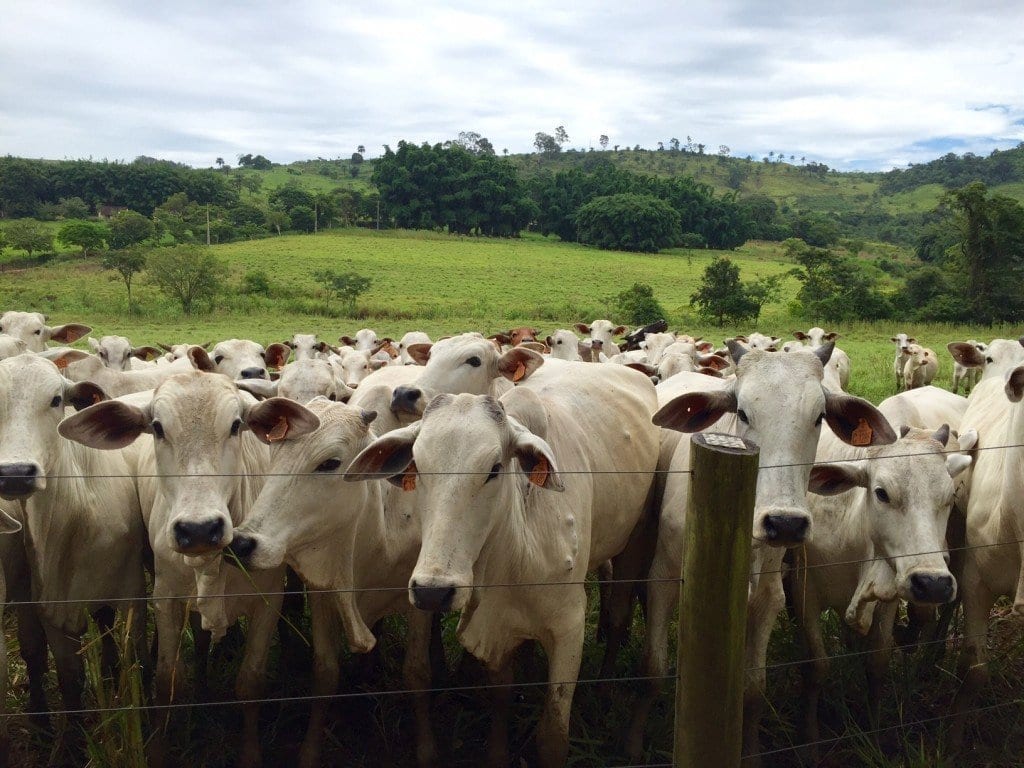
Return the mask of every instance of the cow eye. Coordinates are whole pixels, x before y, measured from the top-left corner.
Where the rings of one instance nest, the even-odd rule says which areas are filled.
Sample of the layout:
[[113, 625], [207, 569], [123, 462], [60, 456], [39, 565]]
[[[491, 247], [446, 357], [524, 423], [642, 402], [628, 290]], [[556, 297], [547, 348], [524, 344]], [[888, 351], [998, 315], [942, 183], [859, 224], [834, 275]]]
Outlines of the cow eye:
[[987, 363], [992, 363], [994, 362], [992, 357], [991, 356], [989, 356], [985, 358]]
[[50, 407], [56, 408], [60, 407], [62, 403], [62, 397], [58, 395], [53, 398], [50, 403]]
[[336, 458], [332, 458], [326, 460], [316, 467], [316, 472], [332, 472], [338, 469], [341, 465], [341, 460]]
[[236, 436], [239, 434], [242, 423], [240, 419], [235, 419], [231, 426], [231, 436]]
[[825, 413], [821, 413], [816, 419], [815, 424], [815, 426], [821, 426], [822, 423], [825, 417]]
[[35, 335], [41, 335], [41, 329], [36, 329], [34, 332]]
[[560, 345], [564, 342], [562, 340], [558, 340], [556, 343], [559, 345]]
[[475, 368], [481, 366], [481, 359], [477, 356], [472, 356], [466, 360], [466, 363]]
[[164, 439], [165, 435], [162, 425], [159, 421], [154, 421], [151, 426], [154, 436], [158, 439]]
[[741, 422], [746, 423], [744, 424], [749, 424], [749, 419], [747, 415], [744, 410], [741, 409], [737, 411], [737, 415]]
[[219, 364], [223, 361], [224, 357], [223, 355], [215, 355], [214, 360], [215, 364]]
[[877, 499], [881, 502], [887, 504], [891, 501], [886, 491], [880, 487], [877, 487], [874, 492]]
[[328, 399], [332, 401], [336, 401], [336, 394], [332, 392], [328, 395]]
[[492, 466], [491, 470], [485, 482], [492, 480], [499, 474], [502, 468], [501, 463], [497, 463]]

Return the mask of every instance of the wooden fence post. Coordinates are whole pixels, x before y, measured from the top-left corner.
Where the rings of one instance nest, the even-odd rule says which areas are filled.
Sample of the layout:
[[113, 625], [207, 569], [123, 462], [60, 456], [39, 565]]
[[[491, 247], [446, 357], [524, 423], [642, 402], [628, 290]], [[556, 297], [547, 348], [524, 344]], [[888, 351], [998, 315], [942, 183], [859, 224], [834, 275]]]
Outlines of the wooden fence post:
[[732, 435], [699, 433], [692, 436], [691, 479], [685, 541], [683, 551], [683, 581], [680, 588], [674, 745], [675, 768], [732, 768], [741, 764], [743, 695], [745, 678], [744, 657], [753, 512], [760, 450], [752, 444]]

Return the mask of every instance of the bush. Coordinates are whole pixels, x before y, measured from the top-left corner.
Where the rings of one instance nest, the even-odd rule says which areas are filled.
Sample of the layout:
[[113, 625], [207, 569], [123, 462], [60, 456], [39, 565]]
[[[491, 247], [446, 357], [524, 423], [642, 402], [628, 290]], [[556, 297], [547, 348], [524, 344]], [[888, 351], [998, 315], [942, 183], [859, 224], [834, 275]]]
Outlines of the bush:
[[638, 325], [646, 325], [666, 318], [666, 314], [660, 304], [655, 298], [651, 286], [635, 282], [631, 288], [619, 294], [612, 300], [616, 307], [615, 315], [624, 318], [630, 323]]
[[243, 278], [241, 288], [242, 293], [249, 295], [255, 295], [270, 296], [270, 285], [267, 273], [263, 270], [253, 270], [246, 273]]
[[678, 243], [681, 237], [679, 214], [668, 202], [652, 196], [629, 194], [620, 194], [596, 198], [579, 209], [575, 217], [579, 241], [605, 249], [647, 252], [655, 252]]
[[164, 295], [178, 303], [185, 315], [190, 315], [199, 305], [210, 304], [221, 291], [227, 270], [226, 266], [207, 249], [196, 246], [179, 246], [155, 250], [148, 258], [147, 274], [150, 280]]
[[683, 248], [695, 249], [700, 248], [706, 248], [707, 243], [705, 237], [698, 233], [688, 232], [682, 234], [678, 241], [678, 245]]

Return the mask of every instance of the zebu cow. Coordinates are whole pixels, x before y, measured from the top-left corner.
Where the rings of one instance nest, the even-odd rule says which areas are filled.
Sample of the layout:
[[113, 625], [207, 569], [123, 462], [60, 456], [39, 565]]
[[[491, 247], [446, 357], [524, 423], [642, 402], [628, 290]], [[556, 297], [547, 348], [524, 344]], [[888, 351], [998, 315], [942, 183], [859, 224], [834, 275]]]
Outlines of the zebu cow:
[[895, 388], [898, 393], [901, 390], [904, 382], [904, 372], [909, 355], [909, 344], [916, 344], [916, 338], [912, 337], [908, 337], [904, 332], [891, 337], [891, 342], [895, 344], [896, 348], [892, 369], [895, 376]]
[[[677, 432], [694, 432], [712, 428], [725, 414], [735, 414], [715, 429], [737, 434], [760, 445], [760, 466], [757, 483], [746, 643], [747, 680], [744, 707], [744, 754], [758, 753], [758, 731], [765, 693], [765, 663], [768, 640], [777, 616], [784, 604], [781, 574], [784, 549], [801, 544], [810, 533], [811, 522], [805, 495], [822, 421], [844, 441], [873, 446], [893, 442], [896, 437], [885, 418], [868, 402], [842, 393], [834, 393], [822, 386], [823, 368], [833, 348], [830, 342], [813, 354], [802, 349], [786, 354], [761, 351], [746, 351], [733, 341], [729, 346], [737, 366], [736, 379], [729, 381], [681, 372], [657, 387], [660, 409], [654, 418], [656, 424]], [[676, 581], [682, 572], [680, 559], [688, 509], [690, 454], [690, 438], [667, 431], [663, 433], [658, 478], [663, 485], [657, 545], [648, 586], [647, 632], [642, 673], [653, 678], [639, 699], [628, 739], [629, 754], [635, 759], [640, 756], [646, 719], [668, 668], [667, 649], [669, 623], [678, 599]]]
[[404, 334], [396, 345], [402, 364], [407, 365], [417, 364], [408, 351], [410, 346], [414, 344], [432, 344], [431, 340], [427, 334], [423, 332], [412, 331]]
[[332, 350], [331, 346], [325, 342], [318, 339], [316, 334], [297, 334], [294, 334], [290, 341], [284, 342], [293, 352], [294, 362], [321, 358], [325, 358]]
[[936, 355], [931, 349], [915, 344], [909, 344], [906, 349], [906, 361], [904, 367], [904, 389], [906, 390], [929, 385], [934, 380], [938, 370], [938, 361]]
[[356, 389], [364, 379], [368, 377], [370, 373], [385, 366], [385, 360], [374, 358], [369, 350], [362, 351], [346, 351], [338, 358], [333, 358], [332, 362], [339, 370], [343, 382], [349, 389]]
[[[231, 339], [217, 343], [207, 356], [212, 362], [212, 370], [225, 375], [231, 379], [269, 379], [268, 368], [280, 368], [285, 365], [291, 353], [291, 349], [286, 344], [274, 343], [265, 348], [261, 345], [250, 340]], [[206, 355], [200, 355], [193, 359], [197, 363]]]
[[[541, 766], [563, 766], [567, 754], [569, 714], [582, 652], [586, 603], [582, 581], [586, 573], [624, 550], [641, 517], [657, 453], [657, 435], [650, 425], [655, 393], [644, 376], [625, 368], [607, 368], [579, 363], [554, 363], [497, 400], [486, 395], [439, 395], [431, 400], [420, 422], [377, 439], [358, 456], [345, 477], [363, 481], [383, 472], [416, 489], [416, 507], [423, 525], [423, 546], [409, 585], [410, 601], [423, 610], [462, 609], [459, 642], [488, 666], [496, 683], [511, 683], [511, 655], [523, 640], [537, 639], [547, 652], [550, 687], [537, 734]], [[507, 765], [505, 719], [496, 713], [490, 741], [490, 764]], [[616, 419], [610, 419], [595, 403], [614, 402]]]
[[344, 383], [342, 374], [334, 364], [322, 359], [310, 359], [306, 358], [290, 363], [281, 370], [279, 378], [275, 380], [259, 379], [240, 379], [235, 382], [238, 387], [260, 398], [279, 396], [304, 404], [316, 397], [321, 396], [333, 401], [347, 402], [354, 391]]
[[[851, 369], [849, 354], [835, 346], [825, 370], [825, 384], [833, 389], [839, 388], [845, 391], [848, 387]], [[825, 332], [821, 327], [812, 327], [807, 332], [797, 331], [793, 332], [794, 337], [813, 350], [829, 342], [834, 342], [839, 338], [839, 334], [835, 332]], [[792, 351], [783, 344], [783, 351]]]
[[995, 339], [987, 345], [983, 352], [974, 345], [966, 342], [952, 342], [946, 346], [957, 364], [981, 371], [979, 381], [990, 377], [1001, 378], [1012, 369], [1024, 362], [1024, 350], [1017, 340]]
[[[0, 505], [0, 595], [0, 617], [5, 606], [12, 602], [19, 603], [31, 601], [30, 572], [23, 539], [18, 533], [23, 530], [23, 516], [19, 505], [14, 501], [1, 500]], [[20, 654], [27, 667], [29, 679], [29, 711], [45, 712], [46, 702], [43, 686], [46, 667], [46, 652], [45, 637], [34, 606], [17, 605], [18, 643]], [[5, 633], [0, 631], [0, 766], [7, 768], [9, 748], [9, 717], [6, 707], [9, 685], [9, 668]]]
[[377, 333], [371, 329], [364, 328], [356, 332], [355, 338], [345, 335], [340, 336], [338, 341], [343, 344], [351, 347], [359, 351], [368, 350], [372, 353], [379, 349], [383, 340], [379, 339]]
[[16, 356], [28, 350], [26, 343], [20, 339], [4, 334], [0, 334], [0, 359]]
[[[145, 533], [133, 476], [133, 462], [126, 452], [102, 453], [61, 439], [57, 429], [68, 405], [83, 409], [106, 396], [92, 383], [72, 383], [62, 376], [56, 364], [38, 355], [26, 354], [0, 361], [0, 497], [24, 503], [24, 551], [31, 574], [32, 600], [42, 602], [35, 608], [55, 660], [64, 707], [72, 711], [81, 709], [84, 669], [80, 640], [86, 630], [88, 613], [93, 613], [101, 627], [109, 629], [116, 611], [130, 612], [133, 639], [138, 659], [146, 659], [143, 558]], [[43, 657], [29, 664], [30, 673], [45, 663], [46, 643], [33, 649]], [[32, 705], [44, 711], [47, 705], [41, 691], [33, 691]], [[105, 641], [104, 660], [111, 664], [116, 653], [109, 638]]]
[[[380, 479], [354, 486], [343, 483], [343, 473], [358, 453], [376, 437], [369, 430], [376, 413], [318, 398], [306, 406], [319, 418], [320, 427], [309, 435], [287, 436], [272, 449], [269, 477], [244, 524], [237, 529], [230, 548], [246, 566], [263, 569], [291, 565], [310, 589], [314, 652], [313, 695], [326, 697], [313, 703], [312, 714], [298, 763], [309, 768], [320, 765], [324, 723], [330, 705], [325, 698], [337, 692], [342, 638], [334, 629], [340, 621], [350, 651], [369, 652], [377, 642], [370, 628], [385, 615], [408, 614], [410, 631], [406, 646], [405, 679], [408, 689], [426, 689], [430, 683], [429, 660], [430, 616], [412, 609], [405, 589], [419, 554], [421, 535], [419, 519], [413, 514], [411, 494]], [[429, 722], [429, 695], [416, 696], [418, 761], [422, 765], [431, 765], [437, 755]], [[339, 590], [331, 594], [318, 594], [315, 590]]]
[[[974, 366], [966, 366], [962, 364], [954, 358], [954, 368], [952, 384], [952, 389], [953, 393], [957, 393], [961, 384], [964, 386], [964, 395], [968, 394], [975, 384], [980, 380], [984, 365]], [[972, 339], [962, 343], [973, 346], [983, 357], [986, 353], [987, 345], [982, 342]], [[951, 348], [956, 342], [947, 345], [947, 349]]]
[[853, 448], [823, 434], [810, 480], [811, 494], [808, 498], [815, 532], [802, 548], [797, 549], [792, 591], [794, 608], [802, 630], [807, 661], [804, 678], [804, 735], [816, 763], [819, 734], [817, 713], [820, 690], [828, 670], [828, 653], [823, 640], [820, 613], [831, 607], [858, 633], [867, 636], [870, 653], [867, 664], [871, 727], [878, 728], [883, 683], [893, 647], [893, 627], [899, 599], [929, 607], [954, 601], [957, 584], [945, 561], [947, 523], [954, 500], [954, 478], [969, 466], [972, 458], [958, 453], [944, 454], [951, 431], [944, 424], [937, 431], [911, 429], [895, 444], [871, 448]]
[[[105, 365], [99, 356], [89, 355], [78, 350], [62, 350], [58, 362], [68, 379], [75, 381], [88, 381], [97, 385], [112, 398], [153, 389], [172, 375], [193, 370], [193, 358], [186, 356], [166, 365], [154, 366], [144, 370], [121, 370]], [[54, 353], [52, 349], [41, 353], [48, 356]]]
[[[156, 703], [167, 704], [178, 695], [184, 676], [180, 668], [179, 640], [186, 618], [186, 604], [180, 596], [198, 597], [192, 607], [202, 615], [202, 627], [219, 637], [242, 615], [251, 617], [245, 652], [236, 683], [237, 696], [245, 701], [261, 695], [267, 655], [280, 607], [284, 568], [245, 574], [222, 563], [219, 550], [231, 542], [234, 528], [243, 521], [263, 483], [268, 457], [266, 445], [290, 434], [297, 437], [318, 427], [317, 417], [292, 401], [277, 397], [258, 403], [224, 377], [196, 371], [171, 377], [156, 389], [147, 405], [139, 406], [116, 400], [103, 402], [65, 419], [60, 426], [61, 435], [94, 448], [113, 449], [129, 445], [145, 432], [154, 436], [141, 444], [137, 488], [156, 565], [153, 592], [158, 644], [156, 667]], [[260, 762], [256, 706], [246, 706], [240, 763], [251, 766]], [[203, 692], [209, 635], [197, 637], [197, 687]], [[167, 757], [161, 729], [154, 740], [152, 760], [161, 764]]]
[[[574, 324], [575, 329], [589, 338], [589, 346], [596, 350], [597, 354], [604, 354], [609, 357], [619, 352], [619, 348], [613, 337], [624, 335], [628, 330], [626, 326], [616, 325], [607, 320], [595, 320], [589, 325], [578, 323]], [[637, 340], [642, 340], [642, 336]]]
[[39, 352], [45, 349], [48, 342], [52, 341], [64, 344], [70, 344], [92, 331], [90, 326], [74, 323], [51, 327], [46, 324], [46, 318], [42, 313], [32, 312], [6, 311], [0, 318], [0, 334], [4, 334], [23, 340], [30, 351]]
[[140, 363], [154, 359], [160, 355], [159, 350], [151, 346], [136, 347], [124, 336], [109, 335], [101, 337], [98, 341], [90, 336], [87, 340], [89, 346], [106, 367], [120, 371], [127, 371], [140, 368], [145, 366], [136, 367], [133, 363]]
[[979, 436], [974, 467], [970, 477], [966, 525], [965, 568], [960, 586], [965, 618], [959, 672], [962, 682], [954, 703], [955, 716], [949, 731], [948, 745], [956, 752], [962, 745], [964, 728], [976, 696], [988, 679], [986, 636], [991, 608], [998, 597], [1008, 595], [1013, 597], [1013, 613], [1019, 618], [1024, 616], [1024, 526], [1024, 436], [1024, 364], [1005, 370], [1001, 376], [994, 375], [993, 367], [989, 364], [982, 379], [973, 390], [961, 424], [963, 430], [975, 429]]
[[584, 361], [589, 362], [593, 361], [592, 347], [583, 344], [573, 332], [565, 329], [555, 331], [544, 340], [550, 350], [550, 357], [571, 362], [578, 361]]

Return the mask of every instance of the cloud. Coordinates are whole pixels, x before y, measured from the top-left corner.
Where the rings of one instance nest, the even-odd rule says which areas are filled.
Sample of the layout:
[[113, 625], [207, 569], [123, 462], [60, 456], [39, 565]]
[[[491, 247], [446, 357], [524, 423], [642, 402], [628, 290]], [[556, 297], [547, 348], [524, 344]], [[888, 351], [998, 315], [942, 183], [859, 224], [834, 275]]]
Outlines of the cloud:
[[174, 1], [156, 5], [100, 0], [86, 4], [60, 0], [44, 4], [15, 0], [0, 27], [0, 151], [23, 156], [131, 158], [142, 153], [200, 165], [252, 151], [282, 163], [314, 156], [347, 156], [361, 143], [371, 156], [400, 140], [438, 142], [470, 129], [487, 136], [500, 151], [531, 152], [534, 133], [565, 125], [575, 147], [596, 146], [599, 135], [608, 134], [613, 144], [646, 146], [688, 136], [710, 147], [726, 144], [738, 156], [783, 152], [841, 168], [879, 168], [927, 160], [946, 151], [985, 153], [1024, 141], [1024, 38], [1020, 37], [1024, 7], [1012, 2], [984, 2], [959, 9], [926, 2], [819, 3], [813, 10], [794, 0], [768, 4], [747, 0], [684, 4], [639, 0], [625, 4], [605, 0], [561, 9], [535, 0], [437, 3], [390, 0], [353, 7], [321, 0], [291, 3]]

